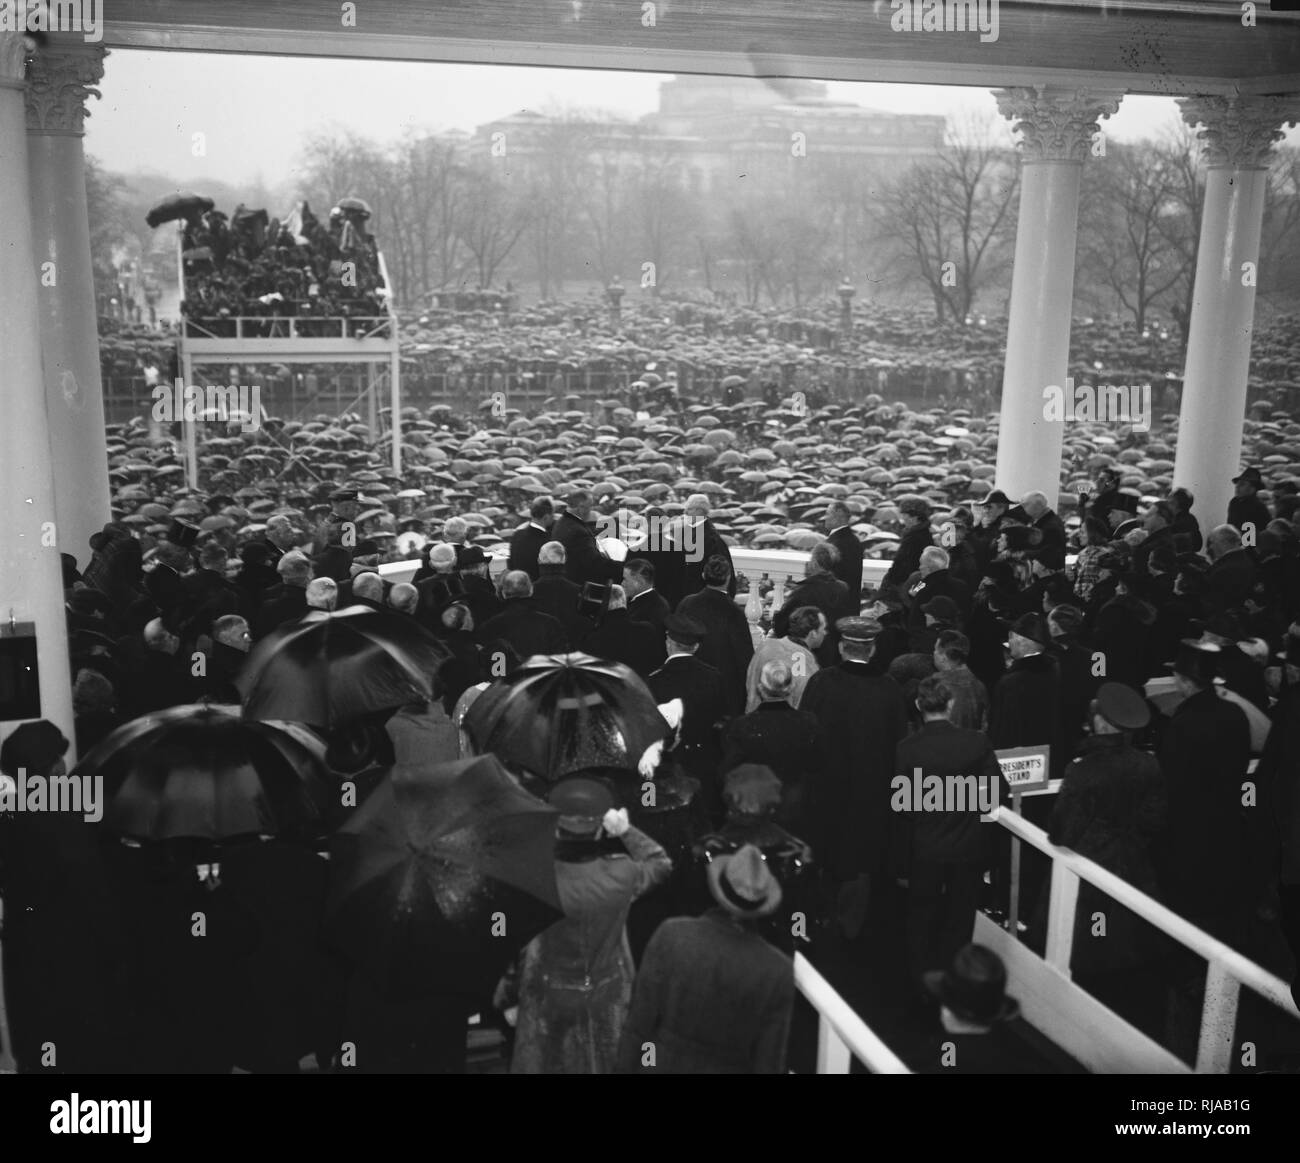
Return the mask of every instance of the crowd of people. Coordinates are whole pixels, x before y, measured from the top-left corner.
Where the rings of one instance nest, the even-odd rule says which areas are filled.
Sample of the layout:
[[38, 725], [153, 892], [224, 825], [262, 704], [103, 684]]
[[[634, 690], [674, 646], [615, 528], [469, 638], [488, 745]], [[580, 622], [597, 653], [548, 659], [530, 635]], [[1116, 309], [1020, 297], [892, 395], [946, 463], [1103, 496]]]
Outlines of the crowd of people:
[[[962, 408], [915, 412], [870, 395], [852, 406], [697, 402], [679, 392], [653, 393], [635, 409], [610, 401], [603, 414], [471, 415], [440, 408], [406, 417], [407, 476], [395, 478], [365, 427], [346, 421], [278, 422], [204, 439], [205, 492], [185, 488], [175, 441], [139, 422], [109, 428], [114, 515], [82, 559], [64, 554], [77, 754], [94, 754], [124, 724], [183, 704], [239, 705], [250, 657], [315, 616], [359, 607], [437, 640], [444, 654], [428, 701], [320, 731], [331, 776], [371, 795], [416, 733], [420, 764], [451, 763], [485, 750], [473, 713], [539, 661], [591, 656], [654, 701], [662, 719], [662, 750], [644, 767], [597, 762], [561, 775], [505, 762], [512, 777], [559, 813], [555, 855], [562, 919], [529, 942], [509, 971], [449, 1006], [374, 994], [345, 1011], [365, 1037], [369, 1070], [463, 1070], [468, 1015], [500, 1015], [518, 1072], [785, 1070], [793, 994], [791, 952], [852, 959], [883, 940], [896, 950], [925, 1038], [906, 1049], [913, 1068], [942, 1072], [935, 1047], [960, 1036], [965, 1069], [1009, 1069], [997, 1035], [1016, 1015], [998, 959], [969, 943], [977, 907], [1003, 918], [1010, 909], [1007, 844], [972, 808], [916, 813], [898, 807], [893, 780], [914, 773], [979, 777], [1005, 802], [996, 750], [1047, 746], [1060, 793], [1025, 802], [1049, 833], [1246, 953], [1262, 957], [1261, 933], [1279, 929], [1300, 954], [1300, 802], [1295, 784], [1300, 718], [1300, 428], [1283, 413], [1246, 421], [1246, 455], [1227, 523], [1203, 529], [1191, 494], [1172, 485], [1173, 420], [1149, 430], [1078, 424], [1066, 440], [1058, 513], [1044, 490], [1010, 498], [994, 480], [997, 420]], [[70, 1048], [104, 1033], [68, 1025], [60, 972], [21, 944], [46, 939], [68, 902], [31, 870], [46, 867], [17, 822], [3, 858], [7, 918], [5, 950], [9, 1010], [20, 1066], [32, 1068], [56, 1010]], [[1132, 1021], [1175, 1046], [1188, 1031], [1166, 1021], [1169, 990], [1193, 1014], [1196, 970], [1122, 909], [1098, 941], [1081, 898], [1073, 977]], [[773, 590], [736, 567], [735, 548], [805, 549], [805, 576], [751, 621]], [[10, 736], [0, 765], [6, 773], [59, 771], [69, 743], [50, 725]], [[290, 1068], [284, 1058], [223, 1048], [193, 1056], [171, 1045], [169, 1068]], [[1025, 853], [1019, 912], [1039, 941], [1045, 924], [1044, 869]], [[322, 1068], [347, 1068], [327, 1034], [305, 1042]], [[863, 560], [889, 560], [879, 586], [864, 585]], [[380, 566], [408, 559], [410, 578], [394, 582]], [[85, 1061], [122, 1064], [100, 1045]]]
[[230, 337], [236, 334], [234, 316], [266, 320], [244, 331], [245, 337], [283, 337], [289, 334], [287, 319], [294, 319], [297, 334], [339, 337], [323, 320], [350, 316], [370, 320], [385, 316], [387, 290], [381, 273], [375, 237], [365, 228], [371, 212], [361, 199], [347, 198], [331, 209], [327, 223], [322, 223], [303, 200], [283, 220], [269, 217], [265, 210], [238, 206], [231, 217], [214, 208], [189, 216], [185, 222], [182, 257], [186, 283], [180, 312], [196, 336]]

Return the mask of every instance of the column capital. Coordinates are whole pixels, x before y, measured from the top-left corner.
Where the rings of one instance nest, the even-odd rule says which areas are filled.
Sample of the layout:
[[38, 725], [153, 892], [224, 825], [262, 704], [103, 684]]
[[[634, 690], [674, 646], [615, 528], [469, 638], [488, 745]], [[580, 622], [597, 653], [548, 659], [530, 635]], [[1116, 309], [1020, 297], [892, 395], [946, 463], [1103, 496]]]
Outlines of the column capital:
[[1041, 86], [994, 90], [1000, 113], [1013, 122], [1013, 130], [1020, 135], [1019, 147], [1025, 163], [1056, 161], [1083, 162], [1088, 155], [1100, 118], [1110, 117], [1118, 111], [1122, 93], [1074, 89], [1067, 90]]
[[1259, 169], [1267, 168], [1274, 145], [1284, 136], [1283, 127], [1300, 121], [1300, 93], [1274, 96], [1199, 96], [1178, 99], [1183, 120], [1197, 131], [1202, 159], [1209, 168]]
[[27, 71], [26, 110], [28, 133], [45, 135], [78, 136], [84, 135], [84, 119], [87, 115], [86, 98], [91, 95], [98, 98], [102, 95], [95, 86], [102, 80], [106, 51], [102, 46], [78, 41], [57, 42], [52, 39], [34, 54]]

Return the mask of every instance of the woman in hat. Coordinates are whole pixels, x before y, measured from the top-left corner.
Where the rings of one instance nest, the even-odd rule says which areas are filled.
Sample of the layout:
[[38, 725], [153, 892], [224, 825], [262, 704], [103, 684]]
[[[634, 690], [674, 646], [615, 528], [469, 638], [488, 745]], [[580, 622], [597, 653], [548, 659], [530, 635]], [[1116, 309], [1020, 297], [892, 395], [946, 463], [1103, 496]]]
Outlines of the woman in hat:
[[718, 853], [708, 865], [708, 883], [715, 907], [700, 918], [671, 918], [658, 928], [643, 957], [618, 1054], [617, 1068], [621, 1073], [706, 1074], [784, 1073], [794, 993], [793, 965], [789, 957], [769, 945], [757, 930], [757, 922], [775, 915], [783, 900], [782, 888], [758, 848], [747, 843], [732, 853]]
[[673, 863], [660, 845], [628, 823], [626, 810], [614, 810], [613, 795], [605, 782], [577, 775], [559, 782], [547, 798], [559, 812], [555, 869], [560, 902], [565, 915], [523, 949], [518, 977], [518, 1018], [511, 1072], [534, 1074], [601, 1074], [611, 1072], [631, 994], [634, 969], [626, 932], [627, 913], [633, 901], [670, 877]]

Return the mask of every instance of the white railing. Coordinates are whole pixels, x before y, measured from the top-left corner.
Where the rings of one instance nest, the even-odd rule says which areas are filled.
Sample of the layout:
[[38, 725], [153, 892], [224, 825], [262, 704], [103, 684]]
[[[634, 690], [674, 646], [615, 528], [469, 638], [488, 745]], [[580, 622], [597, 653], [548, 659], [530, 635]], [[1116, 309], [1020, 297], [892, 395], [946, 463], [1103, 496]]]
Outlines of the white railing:
[[[1196, 1073], [1227, 1073], [1231, 1065], [1240, 989], [1244, 985], [1295, 1019], [1300, 1015], [1286, 982], [1093, 861], [1050, 842], [1045, 832], [1002, 805], [991, 818], [1019, 839], [1047, 855], [1052, 861], [1045, 955], [1041, 963], [1071, 988], [1070, 968], [1080, 881], [1087, 881], [1171, 939], [1207, 961], [1206, 984], [1195, 1065]], [[1054, 1014], [1037, 1015], [1026, 1010], [1026, 1019], [1091, 1068], [1095, 1064], [1084, 1060], [1096, 1043], [1096, 1028], [1081, 1031], [1084, 1043], [1071, 1046], [1069, 1029], [1052, 1028]], [[1152, 1053], [1163, 1052], [1138, 1031], [1105, 1010], [1106, 1015], [1123, 1025], [1124, 1039], [1152, 1046]], [[1014, 952], [1023, 965], [1022, 953], [1029, 953], [1008, 933], [1001, 952]], [[985, 917], [977, 926], [977, 938], [993, 926]], [[1007, 964], [1011, 977], [1015, 977], [1015, 965]], [[1048, 1021], [1035, 1020], [1036, 1016], [1048, 1016]]]
[[852, 1057], [856, 1057], [874, 1074], [912, 1074], [908, 1068], [862, 1020], [816, 968], [800, 953], [795, 953], [794, 960], [796, 988], [800, 991], [818, 1013], [819, 1025], [816, 1070], [817, 1074], [848, 1074]]

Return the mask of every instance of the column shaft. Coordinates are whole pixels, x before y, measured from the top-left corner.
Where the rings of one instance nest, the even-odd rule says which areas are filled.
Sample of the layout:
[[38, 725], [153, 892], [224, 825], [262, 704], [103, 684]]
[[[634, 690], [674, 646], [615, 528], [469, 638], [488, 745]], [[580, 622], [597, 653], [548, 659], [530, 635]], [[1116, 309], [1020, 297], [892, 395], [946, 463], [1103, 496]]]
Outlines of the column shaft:
[[[0, 623], [8, 626], [10, 619], [36, 624], [42, 717], [56, 724], [70, 740], [74, 740], [67, 635], [59, 551], [55, 542], [56, 516], [49, 424], [43, 382], [39, 308], [40, 292], [31, 223], [23, 77], [23, 37], [0, 32], [0, 227], [0, 354], [0, 567]], [[8, 734], [16, 723], [0, 723], [0, 737]]]

